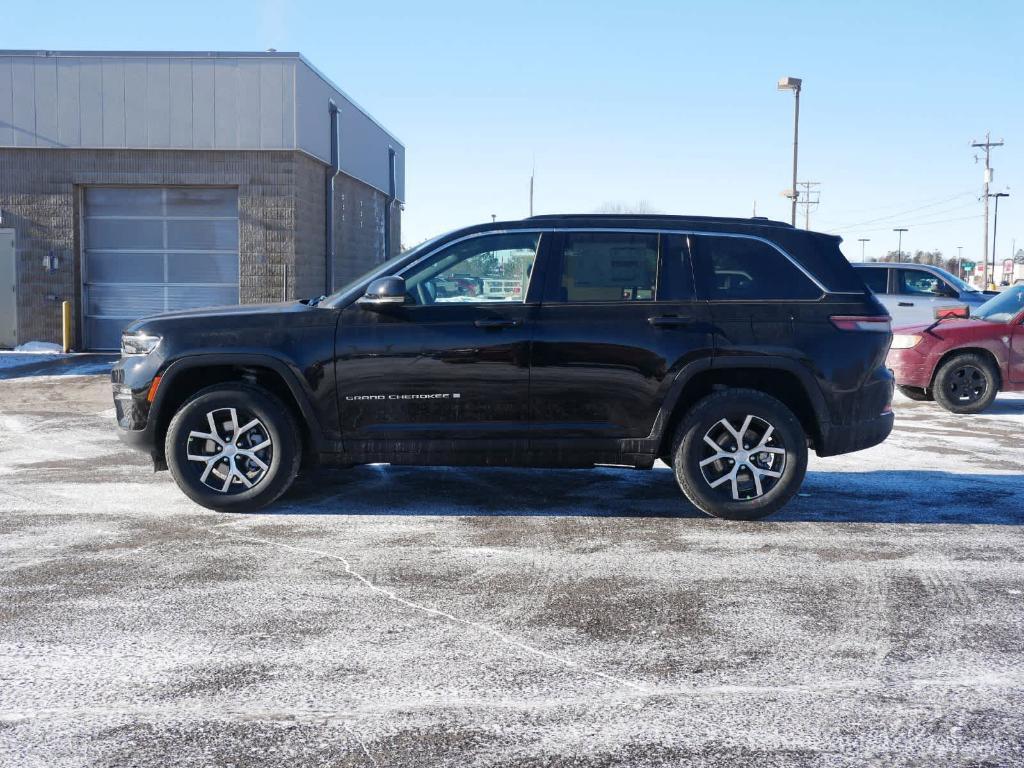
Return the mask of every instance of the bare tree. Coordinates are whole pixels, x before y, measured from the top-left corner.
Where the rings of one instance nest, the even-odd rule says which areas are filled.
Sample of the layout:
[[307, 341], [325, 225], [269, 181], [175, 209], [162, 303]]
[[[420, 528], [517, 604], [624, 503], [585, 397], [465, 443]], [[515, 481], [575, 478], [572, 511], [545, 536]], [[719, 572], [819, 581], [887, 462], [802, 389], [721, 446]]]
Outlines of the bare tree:
[[605, 202], [594, 211], [594, 213], [601, 214], [634, 215], [644, 215], [659, 214], [663, 212], [655, 208], [647, 200], [641, 200], [631, 204], [614, 201]]

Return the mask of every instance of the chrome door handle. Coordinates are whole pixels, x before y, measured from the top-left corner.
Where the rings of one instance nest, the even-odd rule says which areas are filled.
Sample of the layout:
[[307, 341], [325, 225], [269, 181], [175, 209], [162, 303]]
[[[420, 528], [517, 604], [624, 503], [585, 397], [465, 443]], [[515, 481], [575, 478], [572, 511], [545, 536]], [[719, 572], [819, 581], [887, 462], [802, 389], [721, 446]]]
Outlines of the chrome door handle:
[[516, 327], [520, 325], [520, 321], [509, 319], [482, 319], [474, 321], [474, 325], [479, 328], [492, 329], [499, 329]]
[[692, 324], [693, 318], [689, 316], [664, 315], [654, 316], [648, 318], [648, 323], [653, 326], [658, 327], [677, 327]]
[[903, 307], [910, 307], [914, 306], [914, 302], [898, 302], [898, 306]]

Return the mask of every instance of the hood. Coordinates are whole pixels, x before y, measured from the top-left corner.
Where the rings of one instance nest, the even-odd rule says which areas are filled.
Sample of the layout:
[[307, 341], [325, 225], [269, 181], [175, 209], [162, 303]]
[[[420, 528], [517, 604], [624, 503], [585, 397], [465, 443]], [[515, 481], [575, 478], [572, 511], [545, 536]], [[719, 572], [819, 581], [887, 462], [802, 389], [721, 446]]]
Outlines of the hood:
[[[944, 320], [932, 329], [932, 333], [939, 336], [971, 331], [981, 328], [991, 328], [994, 324], [990, 322], [978, 319], [960, 319], [948, 319]], [[908, 335], [921, 334], [934, 324], [933, 320], [927, 323], [918, 323], [910, 325], [895, 327], [893, 330], [894, 334]]]
[[286, 314], [309, 311], [311, 308], [306, 300], [266, 304], [254, 304], [230, 305], [180, 310], [151, 315], [135, 321], [126, 328], [126, 332], [134, 332], [144, 325], [152, 321], [162, 321], [210, 318], [232, 316], [261, 316]]

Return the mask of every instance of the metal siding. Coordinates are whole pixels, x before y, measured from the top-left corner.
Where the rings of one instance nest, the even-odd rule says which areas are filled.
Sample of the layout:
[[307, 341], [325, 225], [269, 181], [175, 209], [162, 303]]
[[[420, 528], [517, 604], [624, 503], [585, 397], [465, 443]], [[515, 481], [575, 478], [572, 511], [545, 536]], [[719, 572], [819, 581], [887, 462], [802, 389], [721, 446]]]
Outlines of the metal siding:
[[281, 102], [282, 116], [282, 146], [289, 148], [294, 148], [298, 147], [296, 123], [297, 122], [296, 109], [297, 100], [296, 95], [296, 76], [297, 62], [293, 60], [282, 63], [282, 98]]
[[0, 57], [0, 145], [14, 145], [14, 137], [13, 88], [12, 81], [12, 57]]
[[58, 146], [57, 89], [57, 74], [56, 59], [43, 59], [37, 61], [34, 74], [34, 94], [36, 118], [36, 145], [41, 147]]
[[126, 145], [131, 148], [144, 148], [148, 145], [147, 118], [147, 72], [146, 61], [141, 59], [124, 61], [125, 93], [125, 137]]
[[215, 147], [214, 107], [215, 91], [215, 81], [213, 61], [206, 59], [194, 59], [192, 63], [192, 147], [198, 149], [209, 149]]
[[284, 85], [285, 69], [279, 61], [262, 61], [259, 68], [260, 84], [260, 109], [258, 117], [259, 126], [260, 148], [267, 149], [283, 146], [284, 124]]
[[120, 59], [102, 59], [102, 81], [103, 147], [125, 147], [125, 82], [124, 61]]
[[193, 144], [193, 84], [192, 61], [188, 59], [172, 59], [168, 62], [169, 80], [169, 148], [191, 148]]
[[234, 149], [239, 147], [238, 68], [236, 60], [215, 60], [214, 65], [214, 147], [225, 149]]
[[238, 146], [242, 148], [255, 149], [261, 146], [260, 130], [261, 124], [261, 117], [263, 110], [260, 91], [260, 80], [261, 62], [257, 60], [239, 60], [237, 74], [238, 80]]
[[80, 75], [81, 69], [77, 59], [60, 58], [56, 60], [57, 66], [57, 105], [58, 141], [62, 146], [76, 147], [81, 145], [80, 94]]
[[297, 55], [164, 54], [154, 55], [62, 53], [11, 55], [0, 56], [0, 145], [175, 149], [300, 149], [326, 163], [330, 157], [328, 101], [333, 98], [341, 112], [341, 163], [343, 172], [386, 193], [390, 190], [388, 147], [394, 147], [397, 163], [396, 196], [404, 200], [404, 148], [377, 123]]
[[15, 146], [35, 146], [36, 129], [35, 124], [34, 61], [15, 58], [12, 64], [13, 111], [15, 131], [14, 142]]
[[170, 110], [170, 64], [169, 59], [147, 59], [147, 93], [145, 114], [147, 138], [147, 147], [161, 148], [170, 146], [170, 127], [171, 123]]
[[98, 59], [88, 59], [79, 59], [79, 91], [80, 107], [81, 147], [103, 147], [102, 72], [102, 61]]

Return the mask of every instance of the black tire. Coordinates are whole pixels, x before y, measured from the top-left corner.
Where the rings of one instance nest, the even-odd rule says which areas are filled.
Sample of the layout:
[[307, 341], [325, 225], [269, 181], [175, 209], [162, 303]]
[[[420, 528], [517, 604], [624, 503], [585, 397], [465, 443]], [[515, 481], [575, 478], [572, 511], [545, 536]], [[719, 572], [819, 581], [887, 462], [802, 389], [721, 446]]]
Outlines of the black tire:
[[[760, 391], [745, 389], [730, 389], [714, 393], [698, 401], [685, 416], [677, 431], [673, 445], [672, 464], [677, 482], [687, 499], [709, 516], [732, 520], [754, 520], [768, 516], [785, 506], [801, 487], [806, 471], [808, 452], [806, 435], [797, 417], [780, 401]], [[752, 449], [763, 444], [767, 452], [754, 453], [739, 463], [732, 459], [715, 460], [702, 469], [701, 464], [731, 448], [729, 441], [734, 433], [739, 433], [745, 423], [750, 425], [741, 436], [760, 441], [746, 446]], [[715, 488], [710, 483], [720, 481], [721, 477], [710, 477], [717, 472], [736, 476]], [[732, 431], [727, 433], [721, 425], [722, 420], [728, 420]], [[705, 440], [706, 436], [720, 446], [713, 450]], [[767, 477], [763, 472], [776, 472], [780, 477]], [[723, 430], [723, 438], [714, 437], [715, 430]]]
[[931, 391], [926, 390], [922, 388], [909, 386], [897, 385], [898, 391], [906, 397], [914, 401], [925, 402], [929, 402], [935, 399]]
[[[259, 387], [242, 383], [214, 385], [195, 394], [175, 414], [168, 428], [165, 441], [165, 455], [169, 469], [179, 487], [190, 499], [203, 506], [217, 511], [252, 512], [273, 503], [291, 486], [298, 472], [302, 457], [302, 441], [290, 411], [277, 397]], [[216, 439], [208, 440], [195, 435], [216, 433]], [[209, 457], [211, 461], [197, 460], [194, 456]], [[254, 422], [258, 423], [246, 430], [241, 429]], [[259, 449], [267, 440], [269, 446]]]
[[998, 393], [1000, 382], [999, 371], [988, 357], [975, 353], [963, 353], [953, 357], [941, 365], [936, 374], [933, 389], [935, 400], [948, 411], [959, 414], [969, 414], [981, 412], [990, 406]]

